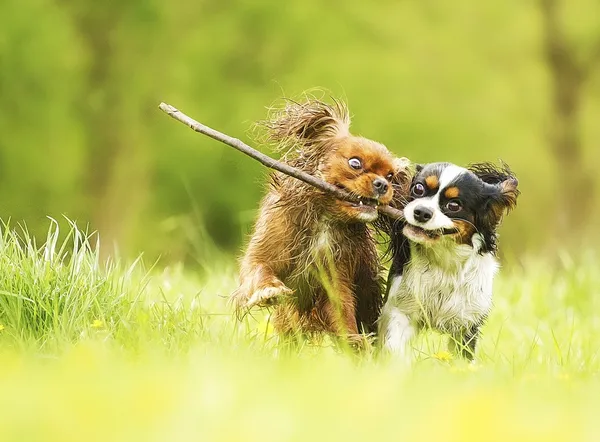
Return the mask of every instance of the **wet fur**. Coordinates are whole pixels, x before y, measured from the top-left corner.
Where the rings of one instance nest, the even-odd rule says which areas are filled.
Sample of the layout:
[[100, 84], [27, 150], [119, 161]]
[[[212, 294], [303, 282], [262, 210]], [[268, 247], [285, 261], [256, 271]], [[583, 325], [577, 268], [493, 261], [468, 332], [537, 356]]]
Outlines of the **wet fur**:
[[[381, 270], [372, 233], [364, 220], [358, 219], [355, 209], [311, 186], [281, 173], [273, 173], [267, 194], [261, 202], [255, 228], [240, 266], [240, 285], [232, 296], [240, 314], [252, 305], [265, 306], [276, 303], [273, 319], [276, 330], [283, 334], [328, 332], [338, 336], [356, 337], [360, 332], [373, 333], [383, 303]], [[366, 196], [372, 190], [374, 177], [393, 172], [405, 177], [404, 169], [395, 170], [391, 155], [383, 145], [367, 139], [351, 135], [349, 131], [350, 121], [347, 109], [341, 101], [327, 104], [317, 100], [308, 100], [302, 103], [290, 101], [263, 124], [267, 129], [268, 141], [281, 152], [287, 163], [358, 195]], [[364, 157], [365, 171], [359, 175], [350, 169], [347, 156], [353, 153]], [[391, 190], [381, 197], [381, 202], [390, 202]], [[367, 173], [367, 164], [373, 173]]]

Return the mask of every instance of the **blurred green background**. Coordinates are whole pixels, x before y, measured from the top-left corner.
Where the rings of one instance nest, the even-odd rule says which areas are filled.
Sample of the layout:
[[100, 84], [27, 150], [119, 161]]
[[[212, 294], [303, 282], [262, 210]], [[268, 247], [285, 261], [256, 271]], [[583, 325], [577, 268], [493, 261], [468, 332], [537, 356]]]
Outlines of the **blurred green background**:
[[217, 250], [227, 254], [237, 253], [252, 223], [265, 178], [264, 168], [230, 148], [196, 134], [161, 113], [156, 106], [163, 100], [210, 126], [251, 143], [250, 124], [266, 116], [266, 107], [282, 96], [297, 96], [307, 89], [322, 87], [347, 100], [354, 116], [353, 131], [385, 143], [394, 152], [418, 162], [447, 161], [459, 163], [505, 159], [519, 177], [522, 193], [517, 210], [504, 222], [502, 246], [504, 253], [553, 251], [565, 244], [597, 244], [594, 222], [600, 214], [596, 204], [600, 183], [596, 173], [600, 151], [600, 3], [596, 0], [393, 1], [357, 2], [303, 0], [290, 2], [233, 0], [211, 1], [105, 0], [3, 0], [0, 9], [0, 218], [26, 222], [31, 232], [45, 234], [48, 216], [66, 216], [99, 231], [104, 245], [129, 257], [144, 251], [148, 257], [203, 263]]

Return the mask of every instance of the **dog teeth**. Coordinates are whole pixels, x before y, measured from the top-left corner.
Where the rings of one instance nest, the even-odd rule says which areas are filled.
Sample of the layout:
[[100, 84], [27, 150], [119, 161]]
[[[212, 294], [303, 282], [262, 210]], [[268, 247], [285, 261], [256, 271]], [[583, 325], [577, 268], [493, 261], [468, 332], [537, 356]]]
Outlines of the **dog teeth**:
[[380, 205], [380, 203], [378, 199], [373, 199], [360, 196], [358, 198], [357, 196], [357, 201], [356, 205], [361, 206], [363, 206], [376, 207]]

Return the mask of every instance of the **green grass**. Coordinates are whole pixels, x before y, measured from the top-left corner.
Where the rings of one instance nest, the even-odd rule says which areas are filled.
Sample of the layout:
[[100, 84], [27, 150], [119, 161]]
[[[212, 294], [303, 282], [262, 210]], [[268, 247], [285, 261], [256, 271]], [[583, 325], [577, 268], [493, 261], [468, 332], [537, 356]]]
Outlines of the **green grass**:
[[600, 257], [591, 252], [574, 258], [567, 254], [516, 262], [502, 271], [496, 283], [494, 310], [485, 328], [474, 367], [446, 355], [444, 339], [434, 334], [422, 335], [415, 344], [415, 361], [411, 368], [377, 357], [370, 348], [358, 355], [335, 347], [329, 340], [290, 351], [280, 349], [264, 314], [258, 313], [240, 324], [233, 319], [226, 297], [235, 286], [235, 262], [224, 259], [206, 266], [201, 275], [178, 266], [145, 268], [141, 260], [129, 265], [115, 261], [100, 265], [96, 241], [71, 224], [69, 232], [59, 236], [58, 224], [52, 222], [46, 243], [38, 246], [23, 229], [2, 228], [0, 251], [0, 441], [133, 441], [232, 440], [253, 441], [321, 440], [530, 441], [598, 440], [600, 321]]

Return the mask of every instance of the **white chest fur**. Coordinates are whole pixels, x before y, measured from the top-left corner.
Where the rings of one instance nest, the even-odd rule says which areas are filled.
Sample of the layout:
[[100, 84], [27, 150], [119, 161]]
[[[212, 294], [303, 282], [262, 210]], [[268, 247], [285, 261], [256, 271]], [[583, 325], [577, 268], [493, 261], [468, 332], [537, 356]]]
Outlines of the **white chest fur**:
[[422, 249], [411, 249], [411, 261], [406, 265], [403, 274], [392, 279], [387, 302], [383, 310], [379, 323], [380, 334], [385, 346], [391, 349], [399, 349], [416, 331], [423, 327], [435, 329], [443, 333], [456, 334], [474, 324], [480, 323], [490, 311], [492, 304], [492, 291], [493, 279], [498, 269], [498, 264], [494, 256], [488, 253], [481, 255], [472, 247], [454, 244], [448, 248]]

